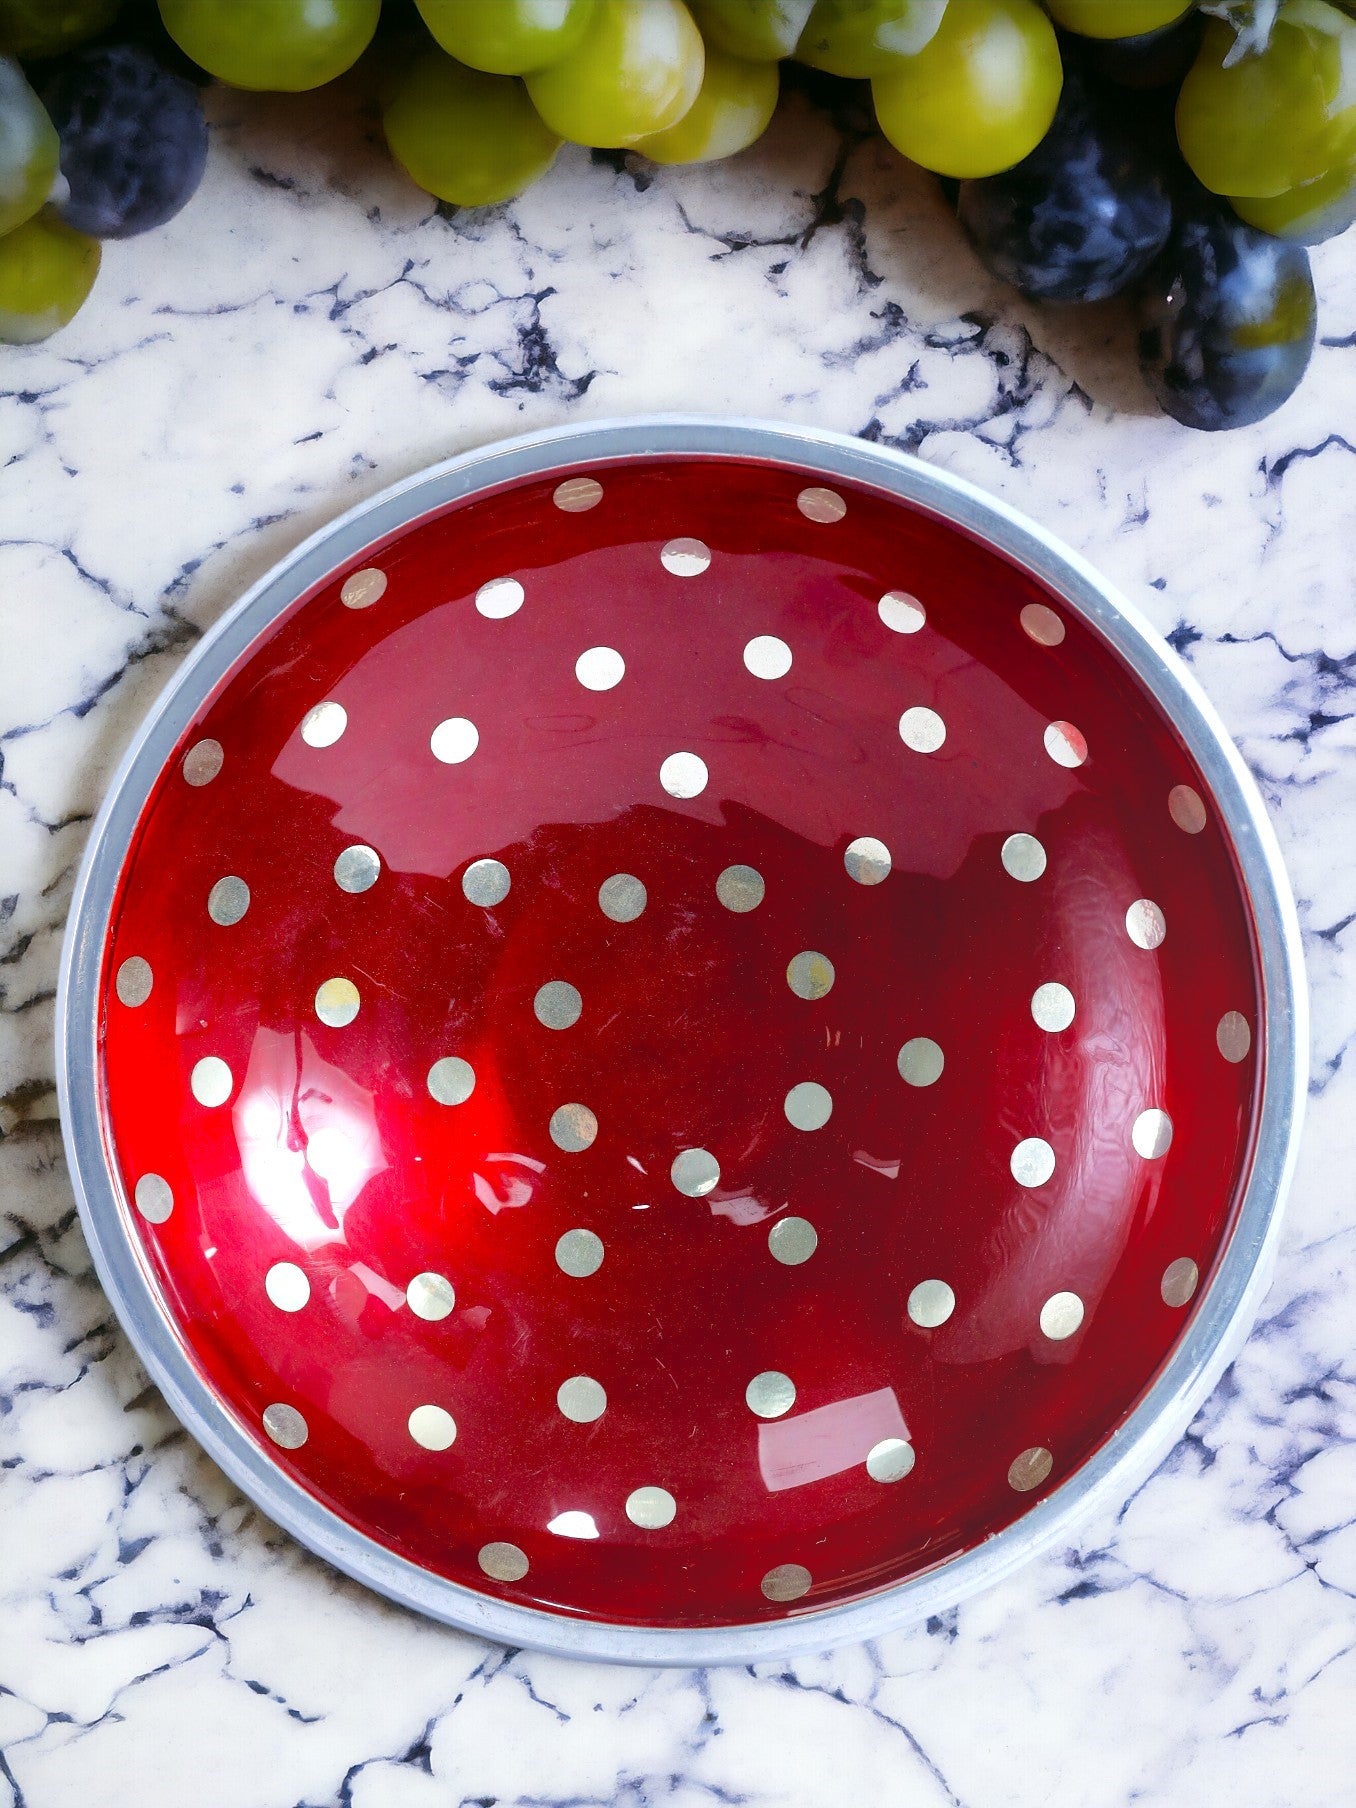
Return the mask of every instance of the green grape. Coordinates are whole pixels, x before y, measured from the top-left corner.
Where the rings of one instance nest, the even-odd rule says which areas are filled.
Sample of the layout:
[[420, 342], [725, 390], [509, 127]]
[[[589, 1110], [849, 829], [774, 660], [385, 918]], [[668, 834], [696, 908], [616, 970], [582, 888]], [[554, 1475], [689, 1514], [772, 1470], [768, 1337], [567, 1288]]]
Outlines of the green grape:
[[48, 207], [0, 239], [0, 343], [28, 344], [42, 341], [70, 321], [86, 300], [99, 269], [102, 254], [99, 242], [71, 229]]
[[158, 0], [164, 28], [185, 53], [211, 75], [237, 88], [273, 91], [301, 91], [320, 86], [343, 73], [358, 59], [374, 34], [380, 11], [380, 0]]
[[818, 0], [798, 44], [796, 60], [826, 72], [848, 78], [866, 78], [890, 73], [903, 57], [911, 57], [924, 49], [939, 29], [948, 0]]
[[1045, 0], [1046, 7], [1056, 23], [1071, 32], [1091, 38], [1104, 40], [1138, 36], [1158, 30], [1182, 18], [1194, 6], [1194, 0]]
[[0, 233], [8, 233], [31, 217], [47, 201], [58, 171], [59, 141], [54, 126], [16, 62], [0, 56]]
[[707, 47], [701, 90], [684, 117], [665, 131], [637, 140], [633, 148], [660, 164], [702, 163], [730, 156], [748, 147], [764, 133], [775, 109], [779, 90], [779, 71], [776, 62], [738, 59]]
[[573, 52], [550, 67], [526, 76], [527, 89], [544, 122], [564, 139], [602, 148], [623, 148], [678, 123], [695, 99], [701, 85], [704, 51], [700, 33], [682, 0], [598, 0], [587, 34]]
[[542, 123], [518, 78], [473, 71], [431, 47], [405, 72], [384, 111], [383, 121], [388, 144], [396, 159], [419, 186], [443, 200], [462, 206], [481, 206], [502, 201], [520, 192], [549, 167], [561, 140]]
[[689, 0], [689, 5], [709, 47], [750, 61], [775, 61], [792, 55], [813, 9], [814, 0]]
[[1042, 140], [1055, 115], [1063, 80], [1058, 44], [1050, 21], [1033, 0], [965, 0], [947, 7], [937, 31], [922, 51], [895, 64], [888, 75], [875, 77], [872, 87], [877, 116], [884, 135], [901, 153], [936, 173], [963, 180], [999, 173], [1021, 160]]
[[416, 0], [416, 5], [431, 35], [446, 52], [473, 68], [491, 73], [519, 75], [548, 65], [573, 51], [586, 31], [595, 0]]
[[0, 51], [24, 58], [38, 59], [56, 56], [83, 43], [111, 26], [119, 10], [120, 0], [0, 0]]
[[1274, 197], [1260, 198], [1230, 197], [1233, 208], [1245, 222], [1273, 236], [1306, 245], [1316, 245], [1347, 230], [1356, 220], [1356, 165], [1341, 165], [1322, 177]]
[[1176, 108], [1177, 137], [1185, 159], [1205, 188], [1230, 197], [1275, 198], [1356, 160], [1356, 23], [1324, 0], [1284, 0], [1265, 49], [1225, 67], [1235, 34], [1223, 21], [1209, 18], [1199, 53], [1182, 86]]

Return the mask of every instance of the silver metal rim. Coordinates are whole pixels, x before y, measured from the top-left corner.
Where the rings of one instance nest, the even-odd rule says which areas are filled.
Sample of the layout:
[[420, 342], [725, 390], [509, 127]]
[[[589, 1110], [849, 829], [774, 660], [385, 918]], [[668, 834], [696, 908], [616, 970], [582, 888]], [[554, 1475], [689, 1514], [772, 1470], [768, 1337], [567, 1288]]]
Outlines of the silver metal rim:
[[[57, 1006], [57, 1074], [65, 1146], [82, 1222], [101, 1282], [148, 1371], [180, 1420], [219, 1466], [269, 1517], [334, 1566], [399, 1603], [454, 1626], [500, 1642], [607, 1661], [686, 1665], [769, 1660], [881, 1634], [948, 1609], [1072, 1534], [1077, 1522], [1129, 1495], [1176, 1442], [1241, 1345], [1267, 1286], [1296, 1155], [1307, 1079], [1307, 1002], [1298, 923], [1280, 851], [1257, 789], [1210, 703], [1190, 673], [1141, 616], [1084, 561], [1038, 526], [968, 483], [899, 453], [828, 431], [750, 421], [658, 416], [555, 429], [458, 456], [389, 488], [310, 537], [251, 589], [201, 641], [146, 719], [114, 774], [78, 875], [64, 943]], [[752, 1624], [673, 1629], [585, 1621], [549, 1610], [522, 1607], [460, 1586], [396, 1556], [340, 1519], [279, 1470], [211, 1391], [182, 1344], [137, 1246], [105, 1149], [97, 1049], [97, 978], [116, 881], [148, 792], [200, 703], [256, 636], [294, 599], [367, 546], [477, 490], [562, 468], [653, 454], [753, 458], [876, 488], [948, 520], [1038, 577], [1109, 641], [1157, 699], [1203, 772], [1230, 835], [1255, 916], [1264, 1003], [1262, 1093], [1252, 1168], [1231, 1239], [1180, 1343], [1138, 1402], [1091, 1458], [1005, 1531], [924, 1573], [855, 1601]]]

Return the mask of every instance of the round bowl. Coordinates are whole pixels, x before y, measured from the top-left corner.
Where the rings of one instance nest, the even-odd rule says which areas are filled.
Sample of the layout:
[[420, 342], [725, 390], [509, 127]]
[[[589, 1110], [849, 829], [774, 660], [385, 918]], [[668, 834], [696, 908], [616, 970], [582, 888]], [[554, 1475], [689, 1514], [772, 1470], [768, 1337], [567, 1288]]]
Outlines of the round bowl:
[[1078, 557], [968, 485], [884, 449], [803, 428], [660, 419], [546, 433], [452, 460], [365, 503], [298, 549], [225, 617], [182, 668], [124, 759], [92, 835], [68, 927], [59, 1015], [63, 1123], [84, 1224], [104, 1286], [155, 1381], [204, 1448], [271, 1517], [341, 1569], [424, 1613], [511, 1643], [640, 1662], [748, 1661], [871, 1634], [954, 1605], [1134, 1486], [1181, 1432], [1239, 1344], [1264, 1286], [1300, 1122], [1305, 1011], [1296, 925], [1276, 847], [1254, 788], [1208, 704], [1174, 655]]

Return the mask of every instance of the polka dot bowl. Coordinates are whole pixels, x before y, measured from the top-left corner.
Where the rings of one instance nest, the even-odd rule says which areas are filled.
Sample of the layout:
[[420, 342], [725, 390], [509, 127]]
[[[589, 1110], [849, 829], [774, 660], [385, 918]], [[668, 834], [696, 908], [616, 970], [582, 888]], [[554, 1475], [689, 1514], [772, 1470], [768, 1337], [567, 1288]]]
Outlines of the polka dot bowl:
[[907, 459], [829, 434], [728, 423], [659, 420], [540, 435], [454, 461], [369, 502], [305, 545], [228, 614], [177, 676], [114, 779], [79, 882], [63, 968], [61, 1079], [70, 1160], [99, 1273], [151, 1373], [202, 1445], [273, 1518], [347, 1572], [434, 1616], [511, 1642], [638, 1661], [750, 1660], [873, 1633], [949, 1607], [1128, 1491], [1178, 1436], [1240, 1342], [1263, 1287], [1299, 1123], [1304, 1007], [1293, 912], [1266, 819], [1241, 763], [1182, 665], [1082, 563], [977, 491]]

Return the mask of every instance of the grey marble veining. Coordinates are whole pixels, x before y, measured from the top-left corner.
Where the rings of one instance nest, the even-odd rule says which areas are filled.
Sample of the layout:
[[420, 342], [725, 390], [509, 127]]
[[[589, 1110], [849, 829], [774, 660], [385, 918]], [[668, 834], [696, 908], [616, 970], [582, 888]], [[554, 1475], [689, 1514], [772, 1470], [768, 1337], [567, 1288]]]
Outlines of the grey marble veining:
[[[1356, 851], [1356, 616], [1351, 559], [1356, 438], [1356, 253], [1342, 240], [1316, 254], [1323, 340], [1302, 393], [1267, 423], [1232, 436], [1194, 436], [1148, 412], [1119, 313], [1038, 311], [986, 280], [934, 190], [849, 119], [846, 138], [797, 96], [754, 152], [710, 170], [656, 172], [625, 158], [566, 151], [549, 177], [513, 206], [448, 219], [389, 168], [372, 118], [343, 90], [295, 99], [212, 94], [213, 152], [204, 188], [182, 217], [154, 237], [109, 248], [94, 300], [64, 335], [0, 360], [0, 1532], [0, 1808], [120, 1808], [129, 1800], [210, 1808], [417, 1808], [472, 1803], [1030, 1808], [1345, 1807], [1356, 1798], [1356, 1382], [1351, 1296], [1356, 1267]], [[997, 492], [1093, 558], [1189, 659], [1239, 741], [1275, 814], [1300, 903], [1315, 998], [1314, 1078], [1303, 1160], [1276, 1279], [1255, 1334], [1180, 1446], [1125, 1507], [1005, 1585], [916, 1631], [787, 1666], [691, 1674], [615, 1670], [502, 1651], [418, 1621], [332, 1574], [267, 1524], [198, 1452], [148, 1385], [91, 1275], [58, 1149], [51, 1043], [56, 956], [74, 868], [111, 763], [183, 653], [239, 592], [300, 538], [354, 501], [448, 452], [538, 425], [649, 410], [747, 414], [818, 423], [910, 449]]]

